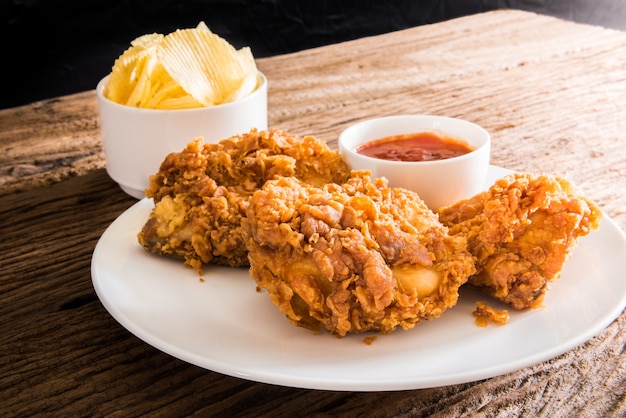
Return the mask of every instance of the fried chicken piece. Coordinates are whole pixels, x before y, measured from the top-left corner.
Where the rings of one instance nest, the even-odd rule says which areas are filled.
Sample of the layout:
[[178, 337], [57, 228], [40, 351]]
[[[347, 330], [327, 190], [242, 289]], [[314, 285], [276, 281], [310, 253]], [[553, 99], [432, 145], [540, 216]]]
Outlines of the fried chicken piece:
[[399, 327], [410, 329], [421, 321], [436, 318], [457, 302], [459, 288], [475, 270], [473, 258], [467, 250], [466, 239], [460, 235], [453, 237], [415, 193], [399, 188], [388, 188], [385, 179], [370, 180], [370, 171], [356, 171], [344, 185], [330, 184], [320, 187], [310, 186], [294, 178], [280, 178], [267, 182], [262, 189], [252, 195], [244, 223], [248, 237], [246, 241], [252, 276], [259, 290], [266, 290], [273, 301], [292, 323], [313, 330], [325, 329], [340, 337], [350, 333], [373, 331], [388, 333]]
[[203, 264], [211, 263], [235, 267], [248, 265], [247, 252], [241, 233], [241, 220], [245, 215], [250, 195], [268, 180], [280, 176], [293, 176], [314, 185], [345, 181], [349, 176], [349, 169], [337, 151], [331, 150], [326, 143], [311, 136], [301, 137], [284, 133], [278, 130], [268, 131], [252, 131], [223, 140], [216, 144], [204, 144], [202, 138], [198, 138], [189, 143], [182, 151], [169, 154], [161, 164], [159, 172], [151, 177], [147, 196], [154, 199], [155, 206], [138, 236], [139, 243], [150, 252], [184, 259], [186, 263], [201, 272]]
[[602, 216], [600, 209], [589, 199], [580, 194], [569, 182], [561, 178], [545, 175], [511, 174], [497, 181], [490, 189], [471, 198], [438, 210], [440, 221], [450, 228], [450, 233], [467, 237], [470, 252], [477, 258], [477, 273], [469, 278], [469, 283], [482, 288], [485, 292], [517, 309], [534, 308], [541, 305], [549, 282], [559, 277], [564, 263], [579, 239], [598, 227]]

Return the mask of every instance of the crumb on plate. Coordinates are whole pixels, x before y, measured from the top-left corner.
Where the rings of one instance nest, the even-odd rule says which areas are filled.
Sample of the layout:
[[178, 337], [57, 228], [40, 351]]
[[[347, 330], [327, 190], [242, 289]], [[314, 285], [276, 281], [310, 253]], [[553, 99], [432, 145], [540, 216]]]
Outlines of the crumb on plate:
[[372, 336], [368, 336], [363, 339], [363, 342], [367, 345], [371, 345], [377, 338], [377, 336], [373, 335]]
[[473, 313], [473, 315], [475, 318], [475, 324], [480, 327], [486, 327], [491, 322], [500, 325], [504, 325], [508, 323], [509, 318], [509, 314], [508, 310], [497, 311], [480, 300], [476, 304], [476, 308]]

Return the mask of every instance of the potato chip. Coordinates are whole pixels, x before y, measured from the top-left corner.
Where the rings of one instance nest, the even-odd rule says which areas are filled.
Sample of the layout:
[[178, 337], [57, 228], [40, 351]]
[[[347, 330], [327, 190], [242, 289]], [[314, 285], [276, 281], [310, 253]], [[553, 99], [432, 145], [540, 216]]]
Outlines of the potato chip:
[[131, 42], [131, 47], [124, 52], [115, 62], [111, 74], [110, 78], [104, 92], [105, 96], [111, 100], [123, 104], [127, 104], [129, 98], [132, 94], [140, 80], [139, 74], [145, 66], [147, 62], [155, 57], [156, 53], [156, 45], [162, 40], [164, 36], [159, 34], [149, 34], [140, 37]]
[[178, 30], [165, 37], [158, 47], [159, 59], [170, 75], [192, 96], [205, 105], [217, 104], [223, 102], [230, 92], [235, 91], [242, 83], [245, 78], [245, 70], [239, 60], [239, 56], [235, 48], [223, 39], [213, 33], [204, 26], [200, 26], [196, 29]]
[[178, 109], [208, 106], [241, 99], [256, 89], [258, 84], [257, 69], [251, 50], [247, 47], [237, 50], [228, 42], [212, 32], [202, 21], [196, 28], [178, 30], [167, 35], [156, 34], [144, 35], [131, 42], [131, 47], [127, 50], [115, 61], [109, 81], [104, 93], [106, 97], [115, 102], [131, 106], [160, 109]]
[[233, 92], [227, 97], [224, 100], [224, 102], [231, 102], [239, 100], [245, 97], [254, 91], [258, 87], [259, 83], [259, 78], [257, 72], [253, 72], [248, 74], [238, 89]]

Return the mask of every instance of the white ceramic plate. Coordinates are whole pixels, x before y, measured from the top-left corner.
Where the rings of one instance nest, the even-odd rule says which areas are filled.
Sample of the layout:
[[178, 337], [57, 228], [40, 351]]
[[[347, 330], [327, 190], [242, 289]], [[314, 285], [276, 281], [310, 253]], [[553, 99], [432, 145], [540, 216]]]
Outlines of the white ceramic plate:
[[[557, 356], [591, 338], [612, 322], [626, 306], [626, 234], [606, 215], [599, 229], [581, 240], [563, 270], [561, 279], [554, 282], [545, 299], [545, 308], [511, 313], [509, 323], [503, 326], [476, 327], [472, 314], [477, 300], [484, 300], [496, 308], [505, 308], [471, 289], [462, 289], [459, 303], [440, 318], [420, 325], [409, 331], [398, 330], [388, 335], [379, 335], [371, 345], [364, 344], [364, 335], [354, 335], [340, 339], [325, 333], [316, 334], [293, 325], [273, 306], [266, 293], [259, 293], [247, 270], [216, 267], [207, 268], [202, 281], [194, 271], [175, 261], [147, 253], [137, 242], [136, 235], [146, 220], [152, 207], [152, 200], [143, 199], [130, 208], [111, 224], [102, 236], [95, 249], [92, 262], [93, 285], [103, 305], [119, 323], [142, 340], [173, 356], [198, 366], [224, 374], [255, 381], [294, 387], [331, 390], [370, 391], [417, 389], [469, 382], [508, 373]], [[497, 167], [491, 167], [488, 185], [509, 171]]]

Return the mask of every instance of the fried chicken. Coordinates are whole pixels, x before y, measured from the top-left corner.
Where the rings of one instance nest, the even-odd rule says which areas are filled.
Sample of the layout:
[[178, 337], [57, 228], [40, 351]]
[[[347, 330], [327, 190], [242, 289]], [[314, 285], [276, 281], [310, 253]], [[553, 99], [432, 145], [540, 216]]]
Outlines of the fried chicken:
[[146, 194], [154, 199], [155, 206], [138, 237], [140, 244], [150, 252], [184, 259], [186, 263], [201, 272], [203, 264], [211, 263], [235, 267], [248, 265], [247, 253], [241, 230], [241, 220], [245, 215], [249, 197], [268, 180], [280, 176], [293, 176], [313, 185], [320, 185], [332, 182], [344, 182], [349, 176], [349, 169], [337, 151], [331, 150], [326, 143], [311, 136], [301, 137], [284, 133], [278, 130], [268, 131], [253, 130], [248, 133], [231, 137], [216, 144], [204, 144], [201, 137], [193, 140], [182, 151], [169, 154], [161, 164], [159, 172], [150, 177], [150, 186]]
[[482, 288], [485, 292], [517, 309], [534, 308], [541, 305], [549, 282], [559, 277], [564, 263], [579, 239], [598, 227], [602, 215], [600, 209], [589, 199], [580, 194], [569, 182], [561, 178], [546, 175], [512, 174], [497, 181], [490, 189], [471, 198], [438, 210], [440, 221], [450, 228], [450, 234], [467, 237], [470, 252], [476, 257], [477, 273], [469, 278], [469, 283]]
[[458, 301], [458, 290], [475, 271], [473, 256], [468, 252], [466, 239], [460, 235], [453, 237], [415, 193], [404, 189], [388, 187], [385, 179], [370, 180], [369, 171], [355, 172], [346, 183], [314, 187], [292, 177], [284, 177], [269, 181], [251, 196], [244, 223], [251, 275], [260, 290], [267, 290], [272, 301], [294, 324], [314, 330], [324, 329], [340, 337], [350, 333], [372, 331], [388, 333], [399, 327], [409, 330], [421, 321], [436, 318]]

